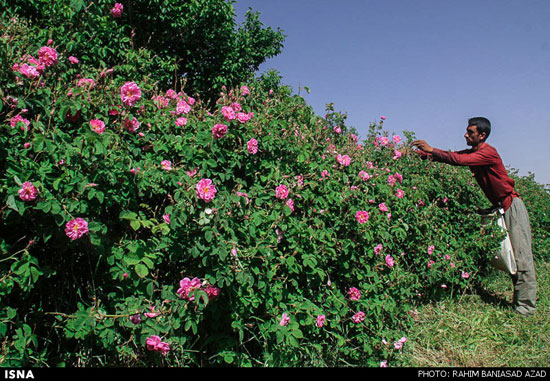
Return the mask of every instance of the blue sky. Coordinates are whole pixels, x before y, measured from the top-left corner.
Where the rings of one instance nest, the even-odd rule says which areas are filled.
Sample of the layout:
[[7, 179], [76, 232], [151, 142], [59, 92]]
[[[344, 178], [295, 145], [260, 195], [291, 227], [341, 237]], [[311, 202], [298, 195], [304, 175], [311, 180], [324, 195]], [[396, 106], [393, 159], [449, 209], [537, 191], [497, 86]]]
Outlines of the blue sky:
[[275, 29], [280, 28], [287, 37], [281, 54], [266, 61], [260, 68], [260, 73], [270, 69], [277, 69], [285, 82], [297, 93], [299, 87], [307, 86], [311, 92], [299, 92], [319, 115], [324, 115], [326, 103], [334, 103], [335, 109], [348, 114], [348, 125], [355, 127], [363, 138], [370, 123], [386, 115], [384, 127], [391, 132], [414, 131], [417, 137], [437, 148], [455, 150], [467, 148], [463, 137], [468, 117], [484, 116], [490, 119], [493, 127], [488, 143], [496, 147], [506, 165], [519, 170], [520, 176], [533, 172], [538, 183], [550, 184], [550, 41], [550, 0], [544, 0], [290, 0], [237, 0], [234, 5], [238, 23], [242, 22], [247, 8], [260, 12], [261, 23]]

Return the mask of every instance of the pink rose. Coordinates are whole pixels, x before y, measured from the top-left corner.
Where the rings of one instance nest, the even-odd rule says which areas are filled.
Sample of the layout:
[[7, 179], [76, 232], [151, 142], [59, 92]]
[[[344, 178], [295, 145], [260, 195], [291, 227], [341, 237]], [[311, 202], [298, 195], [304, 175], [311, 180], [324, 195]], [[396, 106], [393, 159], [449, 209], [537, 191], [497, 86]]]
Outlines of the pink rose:
[[325, 315], [322, 314], [317, 316], [316, 326], [320, 328], [323, 327], [324, 324], [326, 319]]
[[281, 184], [282, 185], [277, 186], [275, 191], [276, 193], [276, 197], [280, 199], [285, 199], [288, 197], [289, 193], [289, 192], [286, 186]]
[[121, 100], [124, 105], [130, 106], [134, 106], [136, 102], [138, 102], [141, 98], [141, 91], [138, 85], [134, 82], [126, 82], [121, 88], [120, 92]]
[[354, 314], [352, 318], [353, 322], [358, 323], [364, 321], [365, 317], [365, 313], [361, 311], [360, 311], [355, 314]]
[[140, 125], [140, 123], [135, 117], [131, 120], [127, 119], [125, 121], [125, 126], [129, 132], [135, 132], [139, 129]]
[[79, 217], [78, 218], [71, 220], [66, 224], [65, 229], [66, 234], [71, 240], [75, 240], [81, 237], [88, 232], [88, 222]]
[[357, 301], [359, 300], [361, 296], [361, 291], [354, 287], [351, 287], [348, 291], [348, 295], [350, 299], [350, 300]]
[[251, 154], [253, 155], [257, 153], [258, 149], [258, 141], [254, 138], [252, 138], [248, 141], [247, 146], [247, 151]]
[[250, 91], [248, 87], [243, 85], [240, 90], [241, 90], [241, 95], [245, 96], [246, 95], [250, 93]]
[[202, 179], [197, 183], [196, 188], [196, 193], [199, 198], [207, 202], [209, 202], [214, 198], [217, 191], [211, 179]]
[[236, 118], [236, 116], [235, 112], [233, 108], [229, 106], [226, 106], [222, 107], [222, 114], [227, 121], [230, 121]]
[[76, 57], [72, 56], [71, 55], [68, 59], [70, 63], [74, 65], [79, 63], [79, 61]]
[[18, 193], [21, 200], [26, 201], [31, 201], [37, 198], [38, 192], [37, 188], [30, 182], [25, 182], [22, 184], [22, 188], [18, 190]]
[[179, 115], [183, 113], [186, 114], [190, 113], [191, 107], [186, 101], [182, 100], [179, 100], [176, 107], [176, 113]]
[[367, 211], [360, 210], [362, 211], [357, 211], [355, 217], [358, 223], [361, 224], [365, 223], [368, 221], [369, 217], [369, 215]]
[[57, 56], [58, 56], [56, 50], [50, 47], [46, 46], [42, 47], [38, 52], [39, 61], [44, 65], [46, 66], [50, 66], [58, 62]]
[[395, 195], [397, 196], [395, 197], [402, 198], [403, 198], [404, 194], [404, 193], [401, 189], [397, 189]]
[[361, 170], [363, 171], [360, 171], [358, 175], [361, 179], [365, 181], [370, 179], [370, 175], [365, 171]]
[[388, 212], [388, 209], [386, 205], [384, 204], [386, 203], [380, 203], [379, 206], [379, 210], [382, 212]]
[[167, 160], [163, 160], [162, 162], [161, 160], [161, 165], [163, 169], [167, 171], [171, 171], [172, 170], [171, 163], [172, 165], [171, 161]]
[[186, 125], [187, 123], [187, 118], [181, 117], [176, 119], [175, 124], [180, 127]]
[[388, 255], [387, 255], [385, 259], [385, 260], [387, 267], [391, 267], [390, 268], [394, 266], [394, 258], [392, 256]]
[[192, 292], [200, 288], [201, 284], [201, 280], [195, 277], [192, 280], [186, 277], [180, 281], [180, 287], [176, 292], [181, 298], [186, 299], [192, 301], [194, 300], [194, 295], [188, 295]]
[[381, 253], [383, 249], [383, 245], [382, 244], [378, 244], [374, 249], [374, 253], [378, 255], [379, 254]]
[[170, 351], [170, 347], [169, 343], [163, 342], [161, 341], [160, 337], [156, 336], [157, 335], [153, 335], [149, 337], [148, 337], [146, 341], [146, 346], [148, 350], [161, 352], [163, 354], [161, 355], [165, 355]]
[[96, 119], [94, 119], [89, 122], [94, 132], [101, 134], [104, 132], [105, 128], [105, 124], [102, 120]]
[[348, 155], [344, 155], [338, 154], [337, 157], [337, 162], [344, 166], [349, 166], [351, 161], [350, 157]]
[[218, 139], [223, 137], [227, 132], [228, 127], [224, 124], [215, 124], [212, 129], [212, 134], [215, 139]]
[[21, 130], [26, 131], [30, 130], [29, 129], [30, 121], [24, 118], [20, 115], [21, 114], [15, 116], [10, 119], [10, 125], [12, 128], [17, 126], [19, 123]]
[[279, 324], [281, 326], [287, 326], [290, 321], [290, 317], [285, 313], [283, 313]]
[[119, 3], [115, 3], [114, 7], [111, 9], [111, 13], [114, 18], [119, 18], [122, 16], [123, 10], [123, 4]]
[[170, 224], [170, 214], [164, 214], [162, 217], [164, 221], [168, 224]]

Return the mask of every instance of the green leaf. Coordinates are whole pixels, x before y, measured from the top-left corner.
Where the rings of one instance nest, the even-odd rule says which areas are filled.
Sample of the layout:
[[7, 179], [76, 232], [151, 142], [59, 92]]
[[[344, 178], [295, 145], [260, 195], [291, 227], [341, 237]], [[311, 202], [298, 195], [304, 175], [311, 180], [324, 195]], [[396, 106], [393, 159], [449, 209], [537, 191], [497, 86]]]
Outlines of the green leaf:
[[149, 273], [149, 272], [148, 268], [144, 265], [140, 263], [135, 266], [135, 270], [137, 274], [140, 278], [142, 278], [146, 277]]

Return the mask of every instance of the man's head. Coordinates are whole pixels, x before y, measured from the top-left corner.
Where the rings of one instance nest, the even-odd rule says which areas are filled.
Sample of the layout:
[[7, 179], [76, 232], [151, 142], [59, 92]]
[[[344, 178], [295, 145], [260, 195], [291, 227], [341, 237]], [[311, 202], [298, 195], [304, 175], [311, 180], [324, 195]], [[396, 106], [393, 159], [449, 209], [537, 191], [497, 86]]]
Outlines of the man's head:
[[486, 141], [491, 131], [491, 126], [490, 121], [486, 118], [480, 117], [469, 118], [465, 136], [466, 141], [467, 145], [475, 147], [482, 143]]

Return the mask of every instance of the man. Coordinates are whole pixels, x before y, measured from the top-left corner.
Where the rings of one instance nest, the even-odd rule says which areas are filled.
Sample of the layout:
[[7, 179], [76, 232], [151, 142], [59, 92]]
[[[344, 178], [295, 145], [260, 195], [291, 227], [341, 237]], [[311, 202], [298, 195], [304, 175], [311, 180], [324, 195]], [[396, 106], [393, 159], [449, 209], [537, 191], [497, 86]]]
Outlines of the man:
[[536, 308], [536, 282], [531, 243], [531, 234], [528, 214], [524, 204], [519, 195], [514, 189], [514, 181], [509, 177], [500, 157], [495, 148], [486, 143], [491, 130], [491, 125], [489, 120], [483, 117], [476, 117], [468, 120], [468, 125], [464, 136], [470, 149], [454, 152], [449, 152], [431, 147], [425, 140], [416, 140], [411, 143], [421, 151], [415, 151], [425, 158], [429, 158], [435, 161], [460, 166], [468, 166], [474, 175], [479, 185], [494, 207], [502, 207], [505, 212], [505, 219], [517, 264], [517, 273], [512, 278], [514, 289], [514, 297], [513, 302], [515, 310], [521, 315], [526, 316], [532, 315]]

